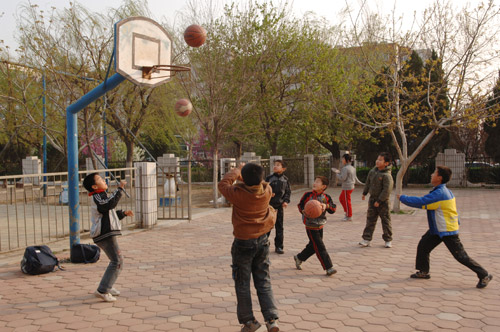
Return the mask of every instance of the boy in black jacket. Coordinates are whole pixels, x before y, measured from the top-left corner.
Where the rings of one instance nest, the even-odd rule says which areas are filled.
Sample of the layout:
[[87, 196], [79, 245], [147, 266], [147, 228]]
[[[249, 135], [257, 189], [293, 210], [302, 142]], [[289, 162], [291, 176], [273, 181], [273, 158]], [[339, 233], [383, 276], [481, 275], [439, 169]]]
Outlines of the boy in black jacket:
[[[290, 202], [291, 191], [288, 179], [284, 174], [286, 170], [286, 165], [284, 161], [280, 160], [274, 160], [273, 171], [274, 173], [266, 177], [265, 182], [269, 183], [272, 189], [274, 195], [271, 199], [270, 204], [277, 212], [277, 217], [275, 227], [275, 239], [274, 241], [276, 254], [284, 254], [283, 246], [284, 236], [284, 229], [283, 225], [284, 217], [284, 210]], [[270, 231], [267, 236], [270, 237]]]
[[125, 181], [121, 181], [118, 187], [109, 197], [106, 192], [108, 187], [104, 179], [97, 173], [91, 173], [84, 178], [83, 185], [92, 197], [91, 206], [91, 218], [92, 224], [90, 234], [93, 240], [106, 254], [110, 260], [110, 262], [94, 295], [106, 302], [113, 302], [120, 293], [113, 286], [123, 267], [123, 257], [120, 251], [116, 237], [117, 235], [121, 235], [121, 224], [120, 220], [127, 216], [133, 216], [133, 212], [129, 210], [125, 211], [115, 209], [120, 199], [126, 183]]

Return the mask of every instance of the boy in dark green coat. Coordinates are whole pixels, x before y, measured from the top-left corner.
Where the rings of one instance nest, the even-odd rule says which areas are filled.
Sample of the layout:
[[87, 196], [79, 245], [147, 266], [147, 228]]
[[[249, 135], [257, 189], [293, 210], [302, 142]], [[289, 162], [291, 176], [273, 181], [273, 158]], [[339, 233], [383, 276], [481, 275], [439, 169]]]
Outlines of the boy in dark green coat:
[[365, 200], [365, 196], [369, 193], [370, 195], [368, 203], [368, 207], [366, 225], [362, 236], [363, 240], [358, 243], [363, 247], [369, 247], [371, 241], [378, 217], [380, 216], [383, 230], [383, 238], [385, 242], [385, 248], [392, 248], [392, 227], [391, 222], [389, 200], [393, 187], [393, 179], [391, 173], [391, 157], [387, 152], [380, 153], [376, 161], [376, 165], [368, 174], [365, 186], [363, 192], [362, 200]]

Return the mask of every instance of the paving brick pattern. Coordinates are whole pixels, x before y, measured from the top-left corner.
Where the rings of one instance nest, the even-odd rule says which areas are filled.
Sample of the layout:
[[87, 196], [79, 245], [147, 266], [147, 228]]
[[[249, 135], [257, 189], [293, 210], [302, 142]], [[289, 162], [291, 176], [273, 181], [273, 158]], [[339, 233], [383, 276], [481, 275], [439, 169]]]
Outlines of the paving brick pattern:
[[[408, 277], [414, 270], [416, 245], [427, 228], [425, 211], [419, 210], [413, 214], [393, 215], [394, 240], [392, 249], [384, 248], [379, 223], [371, 247], [361, 249], [357, 244], [361, 237], [366, 215], [366, 201], [361, 201], [361, 188], [353, 192], [354, 222], [342, 222], [343, 213], [340, 205], [336, 214], [330, 216], [324, 231], [325, 242], [338, 273], [327, 278], [316, 256], [304, 263], [302, 272], [295, 269], [293, 258], [306, 244], [307, 238], [296, 207], [302, 192], [294, 192], [291, 206], [285, 211], [285, 255], [271, 254], [272, 284], [280, 312], [281, 331], [336, 331], [341, 332], [424, 331], [499, 332], [500, 325], [500, 191], [484, 189], [454, 189], [462, 220], [461, 238], [468, 253], [496, 277], [485, 290], [476, 289], [477, 277], [469, 270], [455, 261], [443, 244], [431, 254], [431, 280], [415, 280]], [[105, 303], [92, 296], [108, 262], [106, 256], [93, 265], [66, 264], [66, 270], [38, 276], [27, 276], [20, 273], [19, 262], [22, 254], [0, 256], [0, 331], [173, 331], [234, 332], [240, 329], [236, 316], [235, 294], [231, 273], [230, 247], [232, 242], [231, 208], [223, 208], [199, 214], [190, 222], [173, 223], [153, 230], [132, 232], [118, 239], [125, 256], [124, 269], [115, 286], [123, 293], [115, 303]], [[253, 291], [255, 317], [262, 322], [256, 295]], [[421, 195], [429, 189], [410, 189], [407, 193]], [[328, 189], [337, 203], [339, 190]]]

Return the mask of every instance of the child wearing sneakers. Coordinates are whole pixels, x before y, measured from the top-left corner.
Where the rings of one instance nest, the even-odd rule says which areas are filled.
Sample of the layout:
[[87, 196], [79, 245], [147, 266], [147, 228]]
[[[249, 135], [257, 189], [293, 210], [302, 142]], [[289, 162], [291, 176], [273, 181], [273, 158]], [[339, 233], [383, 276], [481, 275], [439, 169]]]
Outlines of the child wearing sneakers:
[[[270, 205], [277, 211], [277, 216], [275, 226], [275, 237], [274, 241], [276, 254], [284, 254], [284, 210], [290, 202], [291, 191], [288, 179], [284, 174], [286, 170], [286, 163], [282, 160], [274, 160], [273, 173], [264, 180], [269, 183], [275, 196], [271, 197]], [[267, 236], [271, 236], [269, 232]]]
[[[323, 242], [323, 228], [326, 223], [326, 212], [333, 214], [336, 210], [336, 206], [329, 195], [325, 193], [325, 191], [329, 184], [329, 180], [323, 176], [317, 176], [314, 181], [312, 191], [304, 193], [298, 205], [299, 212], [303, 215], [303, 221], [305, 225], [309, 242], [303, 250], [303, 251], [294, 257], [297, 270], [302, 270], [301, 264], [314, 254], [317, 256], [323, 268], [329, 277], [337, 272], [334, 268], [330, 257]], [[322, 203], [323, 212], [319, 218], [308, 218], [303, 213], [304, 207], [309, 200], [317, 200]]]
[[385, 248], [392, 248], [392, 229], [389, 200], [393, 187], [394, 182], [391, 173], [391, 157], [387, 152], [383, 152], [378, 155], [375, 167], [369, 171], [362, 195], [362, 200], [365, 200], [365, 195], [370, 194], [365, 228], [362, 235], [363, 240], [359, 242], [359, 246], [366, 247], [370, 246], [378, 217], [380, 216], [383, 232], [382, 238], [385, 242]]
[[492, 279], [492, 275], [490, 274], [476, 262], [468, 256], [459, 238], [459, 217], [456, 208], [455, 198], [452, 192], [447, 188], [446, 183], [450, 180], [452, 173], [451, 169], [445, 166], [437, 166], [435, 171], [431, 176], [431, 183], [434, 188], [426, 195], [422, 197], [415, 197], [403, 195], [398, 195], [397, 198], [404, 204], [412, 207], [426, 209], [429, 229], [422, 237], [418, 245], [416, 260], [416, 268], [418, 271], [410, 276], [411, 278], [426, 279], [430, 278], [429, 269], [429, 257], [432, 250], [443, 241], [456, 260], [470, 269], [475, 272], [479, 279], [476, 288], [485, 288]]
[[233, 205], [232, 219], [234, 239], [231, 250], [232, 260], [232, 274], [235, 285], [237, 300], [237, 317], [242, 326], [241, 332], [251, 332], [256, 331], [262, 326], [255, 318], [253, 313], [250, 286], [250, 281], [252, 277], [257, 293], [262, 313], [266, 322], [267, 330], [271, 332], [279, 332], [278, 321], [278, 312], [272, 289], [269, 268], [269, 249], [270, 245], [267, 233], [273, 228], [276, 218], [276, 212], [269, 204], [273, 193], [270, 185], [264, 181], [264, 168], [254, 163], [248, 163], [226, 173], [218, 185], [219, 192]]
[[344, 209], [345, 215], [342, 221], [352, 221], [352, 212], [351, 195], [355, 187], [356, 173], [356, 169], [351, 165], [352, 159], [351, 155], [345, 153], [342, 157], [342, 162], [343, 166], [340, 172], [337, 168], [332, 168], [332, 172], [336, 173], [337, 177], [342, 183], [342, 189], [341, 193], [339, 197], [339, 201]]
[[93, 240], [106, 254], [110, 261], [108, 266], [94, 295], [106, 302], [113, 302], [120, 293], [113, 286], [119, 275], [123, 267], [123, 258], [117, 241], [116, 236], [121, 235], [121, 225], [120, 220], [127, 216], [133, 216], [133, 212], [129, 210], [125, 211], [115, 209], [120, 199], [125, 186], [127, 182], [121, 181], [117, 189], [109, 196], [106, 192], [108, 187], [104, 179], [97, 173], [91, 173], [84, 178], [83, 183], [84, 188], [89, 192], [89, 196], [92, 196], [91, 205], [91, 218], [92, 224], [90, 234]]

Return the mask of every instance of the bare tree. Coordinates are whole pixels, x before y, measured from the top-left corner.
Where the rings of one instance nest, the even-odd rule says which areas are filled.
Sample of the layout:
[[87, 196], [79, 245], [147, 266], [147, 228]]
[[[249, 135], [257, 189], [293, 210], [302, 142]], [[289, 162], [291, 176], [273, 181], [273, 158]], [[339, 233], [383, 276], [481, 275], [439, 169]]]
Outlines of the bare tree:
[[[122, 6], [107, 13], [96, 13], [88, 11], [85, 7], [77, 3], [71, 3], [69, 8], [58, 10], [54, 7], [48, 14], [29, 2], [23, 6], [18, 19], [20, 46], [18, 53], [18, 62], [35, 70], [39, 73], [37, 77], [45, 76], [47, 83], [47, 111], [48, 125], [44, 125], [40, 116], [20, 99], [16, 101], [25, 111], [22, 113], [26, 123], [36, 130], [45, 131], [51, 145], [62, 153], [66, 154], [66, 137], [65, 124], [66, 108], [106, 79], [113, 51], [113, 25], [122, 18], [139, 15], [151, 16], [146, 3], [135, 0], [126, 0]], [[137, 87], [127, 82], [115, 90], [107, 94], [107, 123], [113, 127], [127, 147], [127, 163], [130, 167], [133, 157], [134, 141], [142, 126], [151, 115], [150, 105], [155, 89]], [[102, 126], [103, 100], [98, 100], [77, 114], [80, 124], [80, 151], [91, 146], [102, 134]], [[93, 153], [89, 153], [96, 167], [97, 165]], [[26, 84], [18, 81], [17, 85], [19, 89]]]
[[[396, 180], [396, 194], [401, 193], [404, 176], [409, 166], [426, 145], [430, 143], [439, 130], [456, 126], [465, 126], [491, 116], [490, 109], [484, 107], [483, 101], [486, 97], [480, 86], [489, 77], [489, 73], [481, 74], [479, 69], [485, 67], [491, 57], [499, 53], [497, 38], [500, 28], [498, 7], [491, 1], [471, 9], [466, 7], [456, 13], [450, 3], [444, 3], [438, 0], [431, 6], [409, 32], [402, 32], [402, 18], [392, 14], [386, 24], [375, 25], [381, 28], [374, 31], [370, 19], [353, 21], [355, 39], [362, 50], [373, 49], [373, 44], [362, 43], [364, 36], [371, 36], [378, 45], [386, 48], [386, 64], [382, 70], [371, 65], [368, 57], [362, 57], [366, 69], [374, 72], [379, 78], [379, 89], [374, 91], [374, 95], [383, 94], [385, 98], [384, 107], [365, 104], [365, 114], [369, 117], [369, 121], [353, 119], [364, 126], [387, 130], [390, 134], [401, 164]], [[418, 91], [407, 89], [407, 83], [418, 77], [402, 75], [402, 71], [411, 52], [422, 47], [437, 50], [437, 59], [427, 59], [427, 77], [419, 77], [424, 88]], [[417, 117], [425, 117], [428, 129], [418, 146], [411, 152], [408, 142], [412, 127], [411, 122]], [[432, 78], [436, 71], [442, 71], [442, 80], [437, 81]], [[443, 112], [443, 94], [447, 96], [448, 109]], [[399, 201], [395, 198], [393, 210], [399, 211]], [[425, 108], [417, 107], [423, 97], [425, 101]], [[342, 114], [347, 118], [349, 114]]]

